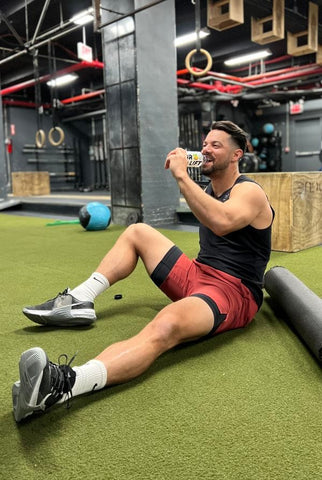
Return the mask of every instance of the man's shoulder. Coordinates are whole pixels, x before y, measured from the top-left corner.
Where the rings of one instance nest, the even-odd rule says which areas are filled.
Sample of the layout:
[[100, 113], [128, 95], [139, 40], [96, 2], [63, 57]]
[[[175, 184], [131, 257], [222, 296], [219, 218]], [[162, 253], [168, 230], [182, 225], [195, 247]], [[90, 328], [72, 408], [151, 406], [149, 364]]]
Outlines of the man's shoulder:
[[236, 184], [246, 182], [256, 183], [257, 185], [257, 182], [249, 177], [248, 177], [245, 175], [241, 174], [237, 179], [235, 183]]

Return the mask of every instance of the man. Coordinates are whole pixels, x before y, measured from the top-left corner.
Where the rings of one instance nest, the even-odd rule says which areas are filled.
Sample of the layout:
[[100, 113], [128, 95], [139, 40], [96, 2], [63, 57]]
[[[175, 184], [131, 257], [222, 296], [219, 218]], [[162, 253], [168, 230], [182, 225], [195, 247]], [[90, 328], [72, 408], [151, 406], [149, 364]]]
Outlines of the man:
[[72, 290], [67, 289], [55, 298], [41, 305], [24, 308], [25, 315], [35, 322], [54, 326], [87, 325], [95, 321], [94, 299], [111, 285], [130, 275], [135, 268], [140, 256], [152, 281], [174, 302], [164, 308], [134, 337], [111, 345], [96, 357], [80, 367], [52, 364], [42, 348], [33, 348], [23, 353], [19, 362], [20, 380], [13, 385], [13, 408], [17, 423], [35, 412], [44, 410], [56, 403], [62, 403], [73, 396], [131, 380], [144, 372], [163, 353], [180, 343], [211, 336], [224, 331], [245, 326], [252, 320], [262, 302], [262, 280], [270, 254], [271, 227], [274, 213], [261, 186], [239, 174], [238, 163], [246, 148], [247, 134], [236, 125], [228, 121], [214, 122], [204, 142], [202, 152], [204, 159], [201, 173], [209, 177], [210, 182], [205, 192], [187, 174], [187, 161], [185, 149], [177, 148], [169, 153], [165, 162], [165, 168], [170, 170], [190, 208], [200, 222], [200, 251], [196, 260], [190, 260], [172, 242], [150, 226], [143, 224], [133, 224], [123, 232], [89, 279]]

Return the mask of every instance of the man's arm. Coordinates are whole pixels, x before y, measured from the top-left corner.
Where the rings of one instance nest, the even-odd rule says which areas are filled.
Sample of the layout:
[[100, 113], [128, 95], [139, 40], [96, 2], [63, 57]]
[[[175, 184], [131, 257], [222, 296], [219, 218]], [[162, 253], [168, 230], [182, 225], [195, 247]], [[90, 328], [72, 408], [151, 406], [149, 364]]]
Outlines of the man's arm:
[[256, 222], [267, 202], [266, 196], [260, 187], [254, 183], [246, 182], [236, 185], [232, 190], [229, 199], [225, 202], [221, 202], [205, 193], [199, 186], [189, 178], [177, 180], [179, 187], [191, 210], [199, 221], [215, 233], [220, 236], [226, 235], [231, 232], [238, 230], [248, 225], [252, 225], [256, 228], [266, 228], [270, 223], [270, 219], [262, 226]]
[[257, 184], [250, 182], [244, 182], [235, 186], [231, 192], [230, 199], [225, 202], [221, 202], [207, 194], [190, 178], [187, 172], [187, 163], [185, 151], [181, 149], [177, 149], [170, 153], [166, 161], [165, 168], [169, 168], [177, 182], [181, 192], [194, 215], [202, 224], [210, 229], [217, 235], [222, 236], [251, 224], [256, 228], [264, 228], [270, 225], [271, 219], [271, 211], [265, 193]]

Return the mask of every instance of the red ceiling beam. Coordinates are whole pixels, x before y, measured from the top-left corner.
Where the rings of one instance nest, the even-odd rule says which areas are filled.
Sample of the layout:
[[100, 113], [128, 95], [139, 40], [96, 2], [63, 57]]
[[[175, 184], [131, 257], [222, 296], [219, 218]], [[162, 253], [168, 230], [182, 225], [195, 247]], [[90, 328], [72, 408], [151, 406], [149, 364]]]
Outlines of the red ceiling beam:
[[[322, 74], [322, 67], [317, 64], [310, 64], [308, 65], [290, 67], [283, 69], [246, 77], [236, 77], [211, 71], [207, 72], [207, 80], [210, 80], [209, 76], [217, 79], [213, 84], [206, 83], [179, 78], [177, 78], [177, 85], [183, 85], [189, 88], [193, 88], [224, 93], [238, 94], [245, 88], [257, 88], [263, 86], [275, 85], [277, 83], [286, 82], [304, 77], [308, 77]], [[190, 73], [185, 69], [176, 71], [178, 76]], [[223, 82], [228, 83], [238, 83], [238, 85], [223, 85]], [[196, 71], [201, 71], [201, 69], [196, 68]]]
[[[38, 81], [41, 83], [43, 83], [60, 76], [81, 70], [89, 68], [103, 69], [105, 63], [95, 60], [90, 62], [83, 61], [60, 70], [51, 75], [49, 74], [40, 77]], [[0, 90], [0, 96], [7, 96], [11, 94], [33, 86], [37, 83], [37, 79], [31, 79], [31, 80], [23, 82], [19, 84], [8, 87]]]
[[102, 90], [99, 90], [91, 92], [76, 96], [65, 99], [60, 101], [60, 103], [64, 105], [80, 101], [89, 99], [97, 96], [102, 95], [105, 93], [105, 89], [100, 89]]

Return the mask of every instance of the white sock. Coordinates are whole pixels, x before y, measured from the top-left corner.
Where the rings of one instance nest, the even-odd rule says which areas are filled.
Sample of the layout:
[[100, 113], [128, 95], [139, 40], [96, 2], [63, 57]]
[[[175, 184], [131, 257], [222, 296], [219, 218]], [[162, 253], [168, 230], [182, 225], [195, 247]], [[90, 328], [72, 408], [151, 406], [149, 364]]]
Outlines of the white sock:
[[74, 296], [77, 300], [94, 302], [94, 299], [100, 294], [106, 290], [110, 285], [108, 281], [105, 276], [98, 272], [94, 272], [86, 281], [81, 284], [70, 291], [70, 294]]
[[[106, 386], [107, 376], [107, 372], [104, 363], [98, 360], [94, 359], [81, 366], [72, 367], [76, 374], [75, 382], [72, 388], [72, 396], [76, 396], [96, 390], [100, 390]], [[68, 394], [64, 394], [62, 398], [56, 403], [61, 403], [65, 402], [68, 398]]]

